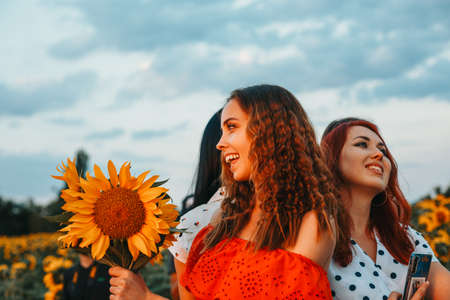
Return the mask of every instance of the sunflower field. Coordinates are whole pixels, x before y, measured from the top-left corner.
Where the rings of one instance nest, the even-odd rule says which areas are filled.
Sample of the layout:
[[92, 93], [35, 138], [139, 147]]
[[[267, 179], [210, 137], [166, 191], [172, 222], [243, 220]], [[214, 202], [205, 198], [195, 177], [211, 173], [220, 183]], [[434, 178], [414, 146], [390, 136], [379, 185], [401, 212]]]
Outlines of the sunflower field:
[[[63, 277], [64, 271], [79, 261], [77, 253], [71, 250], [63, 249], [58, 248], [57, 238], [62, 235], [58, 233], [38, 233], [14, 237], [0, 236], [0, 299], [43, 299], [47, 300], [56, 299], [62, 299]], [[169, 277], [168, 277], [165, 263], [158, 265], [153, 265], [149, 264], [140, 271], [147, 284], [155, 292], [161, 295], [168, 297], [170, 293]], [[163, 256], [167, 258], [168, 254]]]
[[[59, 249], [57, 240], [61, 233], [33, 233], [19, 236], [0, 236], [0, 299], [43, 299], [47, 300], [54, 299], [61, 299], [62, 281], [64, 270], [79, 262], [77, 253], [71, 250]], [[421, 232], [428, 241], [441, 262], [446, 268], [450, 270], [450, 188], [444, 193], [437, 193], [434, 197], [428, 196], [412, 205], [412, 225]], [[165, 250], [164, 255], [164, 263], [153, 265], [149, 264], [140, 271], [146, 282], [153, 292], [166, 297], [170, 297], [170, 283], [167, 268], [167, 261], [169, 254]]]
[[436, 256], [446, 268], [450, 270], [450, 196], [448, 192], [444, 194], [439, 193], [434, 197], [426, 197], [412, 205], [412, 225], [422, 233], [433, 249]]

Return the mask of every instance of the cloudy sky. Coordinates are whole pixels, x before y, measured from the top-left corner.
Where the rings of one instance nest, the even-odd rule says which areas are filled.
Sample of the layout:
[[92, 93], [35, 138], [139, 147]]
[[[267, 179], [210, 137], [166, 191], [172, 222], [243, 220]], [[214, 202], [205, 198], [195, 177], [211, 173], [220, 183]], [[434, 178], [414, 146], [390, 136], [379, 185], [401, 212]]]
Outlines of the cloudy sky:
[[90, 166], [97, 162], [105, 171], [108, 158], [119, 164], [131, 160], [133, 174], [149, 169], [169, 180], [168, 186], [176, 204], [188, 192], [197, 160], [200, 137], [209, 117], [222, 106], [231, 89], [261, 83], [270, 83], [284, 86], [296, 95], [308, 113], [319, 136], [329, 121], [346, 116], [369, 118], [378, 124], [399, 165], [401, 185], [410, 202], [431, 191], [437, 185], [447, 186], [450, 182], [450, 1], [271, 1], [236, 0], [196, 1], [149, 1], [5, 0], [0, 5], [0, 195], [22, 201], [30, 197], [43, 204], [52, 200], [61, 183], [50, 178], [59, 162], [73, 156], [78, 149], [84, 149], [90, 155]]

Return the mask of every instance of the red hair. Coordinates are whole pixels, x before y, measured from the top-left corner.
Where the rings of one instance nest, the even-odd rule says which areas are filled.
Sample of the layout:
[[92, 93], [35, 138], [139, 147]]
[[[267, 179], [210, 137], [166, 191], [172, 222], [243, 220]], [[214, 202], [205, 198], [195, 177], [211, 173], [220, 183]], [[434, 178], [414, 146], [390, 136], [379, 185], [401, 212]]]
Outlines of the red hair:
[[[398, 179], [398, 167], [393, 157], [388, 148], [386, 148], [386, 157], [390, 160], [392, 167], [388, 184], [385, 190], [374, 197], [370, 212], [369, 229], [372, 233], [374, 228], [379, 233], [379, 237], [382, 243], [395, 259], [403, 264], [407, 264], [414, 247], [407, 233], [407, 227], [410, 221], [411, 213], [411, 208], [404, 196], [399, 186]], [[376, 125], [368, 121], [354, 118], [347, 118], [332, 122], [326, 129], [322, 137], [321, 146], [324, 153], [326, 162], [330, 170], [334, 175], [335, 184], [339, 188], [345, 187], [345, 181], [339, 169], [339, 159], [344, 144], [347, 138], [347, 134], [350, 127], [355, 126], [362, 126], [367, 128], [376, 133], [385, 144]], [[341, 208], [338, 217], [338, 222], [344, 237], [337, 241], [334, 258], [340, 265], [345, 266], [351, 262], [353, 257], [350, 241], [350, 230], [352, 223], [351, 218], [347, 211], [343, 208], [343, 203], [340, 203]], [[343, 200], [339, 198], [339, 203]]]

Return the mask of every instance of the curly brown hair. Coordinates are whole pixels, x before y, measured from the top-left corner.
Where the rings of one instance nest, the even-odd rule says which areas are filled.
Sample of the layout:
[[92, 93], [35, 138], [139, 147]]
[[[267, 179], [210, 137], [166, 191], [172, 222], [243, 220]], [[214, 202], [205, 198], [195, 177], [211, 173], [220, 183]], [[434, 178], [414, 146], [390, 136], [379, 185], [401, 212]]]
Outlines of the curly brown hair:
[[257, 85], [233, 91], [227, 101], [236, 100], [249, 117], [247, 132], [250, 142], [249, 159], [251, 163], [251, 173], [249, 182], [238, 182], [234, 180], [231, 172], [222, 157], [222, 181], [226, 191], [226, 197], [222, 204], [222, 219], [205, 238], [205, 248], [211, 248], [223, 239], [236, 237], [248, 222], [255, 203], [259, 203], [262, 213], [253, 240], [256, 250], [263, 248], [274, 249], [291, 247], [296, 242], [303, 216], [309, 211], [314, 210], [318, 212], [321, 229], [330, 229], [330, 220], [336, 218], [337, 202], [335, 196], [335, 188], [331, 179], [331, 174], [322, 158], [322, 153], [316, 141], [315, 133], [305, 112], [296, 97], [282, 87], [270, 85]]

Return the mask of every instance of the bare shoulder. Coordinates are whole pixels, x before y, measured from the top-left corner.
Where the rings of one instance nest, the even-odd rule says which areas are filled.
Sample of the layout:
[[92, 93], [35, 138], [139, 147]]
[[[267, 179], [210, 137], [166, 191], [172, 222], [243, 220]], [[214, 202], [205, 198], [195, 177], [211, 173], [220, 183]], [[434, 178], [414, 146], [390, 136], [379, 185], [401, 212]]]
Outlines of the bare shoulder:
[[334, 220], [330, 219], [330, 229], [324, 229], [320, 228], [318, 212], [311, 210], [303, 216], [300, 229], [295, 246], [289, 250], [307, 257], [323, 267], [326, 271], [333, 253], [336, 241], [336, 225]]

